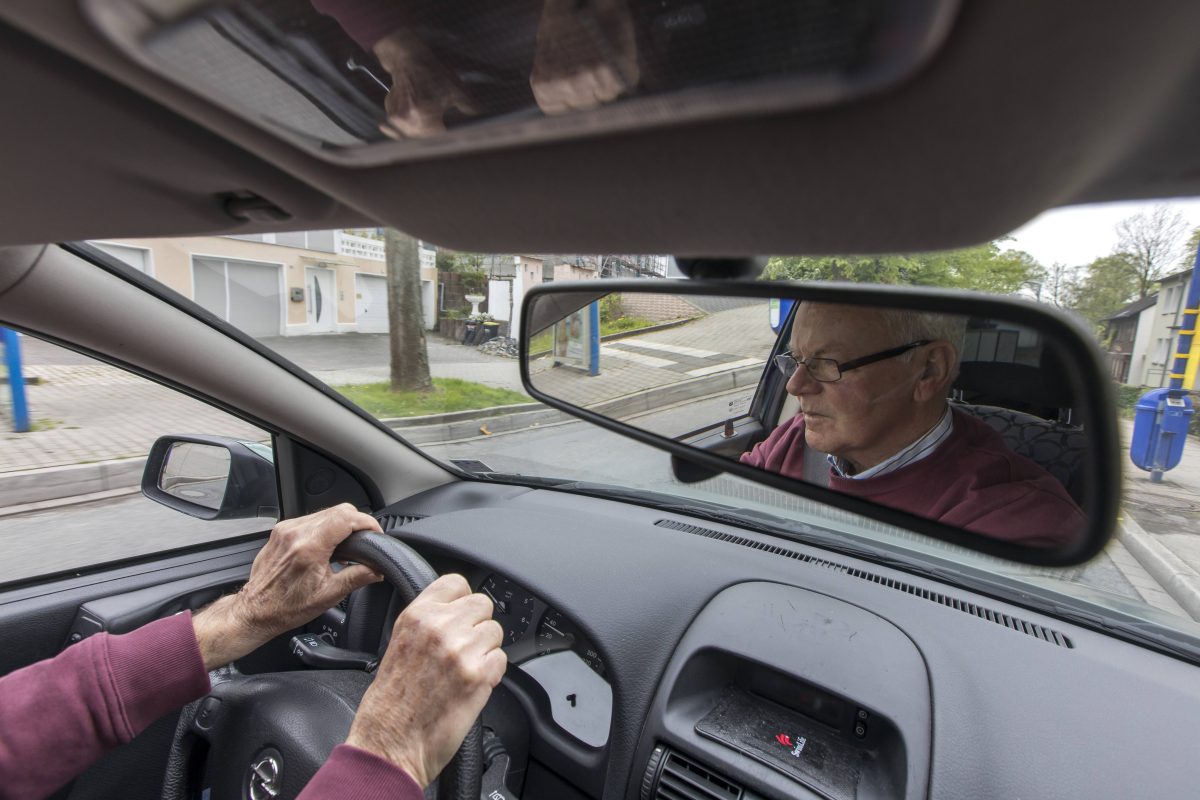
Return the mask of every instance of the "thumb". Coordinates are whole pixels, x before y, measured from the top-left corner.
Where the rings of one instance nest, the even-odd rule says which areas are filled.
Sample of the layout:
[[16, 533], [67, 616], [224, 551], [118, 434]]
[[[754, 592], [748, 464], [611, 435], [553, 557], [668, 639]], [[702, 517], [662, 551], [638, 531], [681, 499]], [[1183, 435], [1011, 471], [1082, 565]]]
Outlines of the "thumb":
[[383, 580], [383, 576], [367, 566], [361, 565], [351, 565], [342, 569], [334, 575], [334, 581], [339, 587], [339, 595], [344, 596], [360, 588]]

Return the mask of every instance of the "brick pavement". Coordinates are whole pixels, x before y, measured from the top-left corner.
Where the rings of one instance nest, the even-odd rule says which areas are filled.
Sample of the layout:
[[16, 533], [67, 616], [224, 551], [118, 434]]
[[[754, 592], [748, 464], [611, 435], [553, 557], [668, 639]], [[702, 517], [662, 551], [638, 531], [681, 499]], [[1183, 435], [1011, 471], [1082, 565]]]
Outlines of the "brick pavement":
[[742, 306], [710, 314], [677, 327], [602, 342], [600, 350], [600, 374], [592, 376], [575, 369], [553, 366], [554, 360], [547, 355], [530, 366], [534, 386], [549, 395], [562, 398], [578, 405], [588, 406], [634, 393], [684, 382], [699, 377], [764, 363], [777, 337], [768, 324], [767, 302], [751, 306]]
[[[26, 379], [37, 379], [26, 388], [34, 431], [21, 434], [13, 433], [8, 387], [0, 387], [0, 473], [55, 467], [145, 456], [157, 437], [173, 433], [202, 433], [257, 440], [266, 438], [264, 431], [199, 401], [125, 371], [29, 337], [22, 337]], [[364, 364], [381, 357], [385, 366], [360, 366], [343, 370], [318, 370], [317, 376], [335, 384], [388, 379], [386, 339], [381, 349], [378, 335], [353, 335], [341, 341], [289, 342], [285, 348], [290, 359], [310, 367], [347, 362]], [[521, 390], [517, 361], [481, 354], [474, 347], [465, 347], [432, 337], [428, 338], [431, 358], [431, 372], [436, 376], [456, 377]], [[302, 337], [314, 340], [328, 337]]]

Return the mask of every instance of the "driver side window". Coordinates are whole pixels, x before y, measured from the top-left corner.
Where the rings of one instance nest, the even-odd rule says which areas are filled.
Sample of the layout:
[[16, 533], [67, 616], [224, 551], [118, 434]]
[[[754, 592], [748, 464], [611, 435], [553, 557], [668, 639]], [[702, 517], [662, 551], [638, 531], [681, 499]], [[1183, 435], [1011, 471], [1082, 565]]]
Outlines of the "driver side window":
[[[13, 401], [14, 381], [0, 386], [0, 584], [73, 570], [266, 530], [274, 526], [274, 516], [207, 521], [188, 516], [145, 498], [140, 488], [147, 456], [158, 437], [179, 434], [204, 434], [231, 437], [269, 455], [271, 434], [225, 412], [132, 373], [27, 335], [18, 336], [26, 414]], [[9, 378], [8, 371], [0, 366], [0, 377]]]

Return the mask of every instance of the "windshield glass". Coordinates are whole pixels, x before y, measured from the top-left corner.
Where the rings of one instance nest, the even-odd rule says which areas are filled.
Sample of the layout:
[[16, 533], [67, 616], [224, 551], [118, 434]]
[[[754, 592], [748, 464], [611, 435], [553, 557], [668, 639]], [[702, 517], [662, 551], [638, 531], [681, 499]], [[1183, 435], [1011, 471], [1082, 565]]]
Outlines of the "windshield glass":
[[[482, 479], [579, 482], [570, 488], [602, 493], [658, 493], [644, 501], [723, 511], [757, 524], [814, 524], [853, 540], [888, 542], [920, 558], [946, 559], [1077, 596], [1164, 625], [1193, 630], [1200, 609], [1200, 425], [1193, 415], [1176, 464], [1158, 476], [1127, 460], [1120, 532], [1099, 558], [1069, 569], [1029, 568], [1006, 563], [727, 475], [686, 483], [674, 476], [667, 454], [532, 401], [521, 386], [516, 338], [523, 298], [532, 287], [550, 282], [623, 278], [665, 281], [681, 279], [672, 260], [661, 255], [460, 253], [383, 228], [164, 239], [112, 239], [92, 243], [199, 304], [321, 380], [434, 458]], [[1200, 232], [1200, 200], [1071, 208], [1049, 212], [1006, 238], [953, 252], [875, 256], [771, 257], [764, 278], [936, 286], [1021, 296], [1065, 310], [1083, 320], [1105, 352], [1117, 391], [1123, 454], [1128, 456], [1139, 398], [1171, 381]], [[760, 380], [787, 309], [765, 300], [733, 300], [699, 306], [665, 293], [654, 304], [595, 303], [599, 347], [626, 368], [596, 379], [604, 398], [649, 397], [637, 424], [681, 435], [761, 412]], [[733, 321], [746, 334], [722, 338], [720, 350], [688, 348], [686, 332]], [[569, 359], [579, 345], [565, 323], [561, 338], [547, 330], [530, 348]], [[685, 373], [690, 392], [647, 394], [646, 374]], [[1182, 372], [1185, 390], [1195, 386], [1196, 358]], [[637, 373], [642, 381], [623, 385], [621, 376]], [[767, 427], [787, 420], [778, 409]]]

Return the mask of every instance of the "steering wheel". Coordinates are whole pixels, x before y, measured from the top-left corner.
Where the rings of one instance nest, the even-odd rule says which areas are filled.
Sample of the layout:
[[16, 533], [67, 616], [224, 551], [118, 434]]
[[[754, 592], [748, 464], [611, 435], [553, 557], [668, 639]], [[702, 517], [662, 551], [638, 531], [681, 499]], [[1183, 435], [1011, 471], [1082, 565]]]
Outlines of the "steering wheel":
[[[211, 800], [288, 800], [297, 796], [336, 746], [346, 739], [358, 704], [374, 676], [364, 672], [306, 670], [248, 676], [214, 674], [212, 693], [185, 708], [176, 727], [163, 788], [163, 800], [181, 800], [201, 794], [196, 789], [209, 789]], [[333, 553], [334, 560], [358, 562], [377, 570], [392, 586], [406, 605], [438, 576], [425, 560], [412, 549], [393, 537], [361, 530], [350, 535]], [[483, 761], [481, 725], [477, 718], [459, 749], [436, 781], [438, 800], [479, 800]]]

